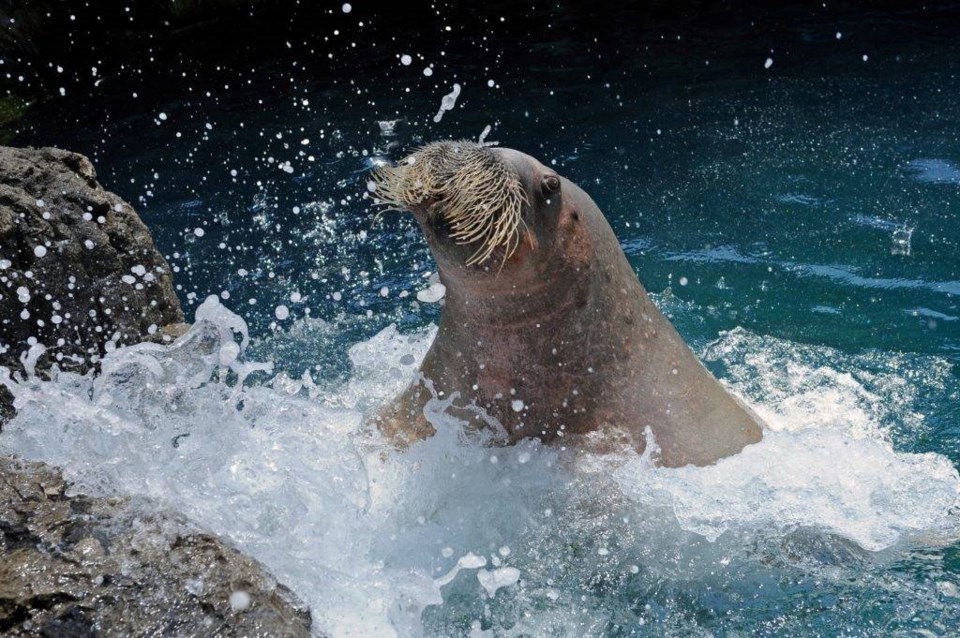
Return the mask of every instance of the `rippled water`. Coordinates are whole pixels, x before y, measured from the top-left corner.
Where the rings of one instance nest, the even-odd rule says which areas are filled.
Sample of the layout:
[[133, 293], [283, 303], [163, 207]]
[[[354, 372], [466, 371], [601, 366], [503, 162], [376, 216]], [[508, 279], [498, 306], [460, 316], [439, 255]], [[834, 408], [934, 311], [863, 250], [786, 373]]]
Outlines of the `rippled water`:
[[[959, 49], [952, 38], [895, 38], [897, 23], [882, 17], [861, 23], [799, 22], [791, 33], [804, 45], [759, 46], [690, 32], [633, 42], [622, 57], [570, 35], [516, 57], [496, 39], [469, 55], [454, 47], [392, 43], [384, 60], [334, 82], [288, 60], [190, 78], [160, 97], [130, 99], [127, 84], [39, 110], [20, 143], [55, 144], [93, 155], [103, 184], [135, 203], [170, 259], [189, 315], [213, 294], [236, 316], [208, 300], [193, 334], [170, 351], [143, 345], [113, 353], [98, 380], [64, 375], [52, 384], [23, 383], [15, 389], [21, 413], [0, 438], [0, 448], [63, 465], [87, 489], [154, 496], [235, 542], [263, 562], [312, 606], [318, 630], [340, 635], [504, 635], [610, 636], [625, 635], [824, 636], [953, 635], [960, 624], [960, 184]], [[421, 142], [447, 137], [477, 138], [488, 124], [491, 138], [536, 156], [588, 190], [607, 215], [639, 277], [708, 366], [772, 425], [762, 443], [711, 468], [663, 470], [630, 455], [593, 458], [528, 442], [511, 449], [488, 449], [447, 421], [439, 436], [401, 455], [360, 434], [360, 419], [408, 381], [430, 340], [439, 307], [415, 301], [434, 265], [410, 218], [391, 215], [375, 220], [364, 197], [368, 167]], [[252, 342], [239, 359], [223, 349], [239, 316], [249, 323]], [[432, 119], [455, 82], [463, 87], [456, 106], [437, 125]], [[256, 361], [273, 361], [273, 371], [254, 371]]]

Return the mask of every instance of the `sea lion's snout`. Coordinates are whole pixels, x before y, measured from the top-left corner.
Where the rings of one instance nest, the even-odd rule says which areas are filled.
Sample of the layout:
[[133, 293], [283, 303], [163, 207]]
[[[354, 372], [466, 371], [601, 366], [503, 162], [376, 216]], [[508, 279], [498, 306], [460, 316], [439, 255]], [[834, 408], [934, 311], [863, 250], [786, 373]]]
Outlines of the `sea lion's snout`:
[[525, 235], [535, 244], [524, 217], [531, 202], [519, 172], [500, 149], [495, 149], [467, 141], [453, 142], [448, 141], [429, 144], [417, 150], [395, 166], [377, 168], [372, 175], [373, 193], [377, 203], [391, 210], [409, 210], [416, 216], [438, 261], [443, 257], [454, 259], [467, 266], [485, 266], [488, 261], [499, 260], [502, 267], [518, 248]]

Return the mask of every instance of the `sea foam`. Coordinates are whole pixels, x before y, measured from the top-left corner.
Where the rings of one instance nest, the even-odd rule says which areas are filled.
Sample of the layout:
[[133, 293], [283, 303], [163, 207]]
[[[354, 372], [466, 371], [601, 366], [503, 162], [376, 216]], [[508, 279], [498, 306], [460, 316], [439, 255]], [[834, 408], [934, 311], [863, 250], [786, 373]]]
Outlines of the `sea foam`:
[[[662, 469], [634, 454], [591, 456], [526, 440], [510, 448], [488, 447], [434, 408], [438, 435], [401, 453], [387, 448], [363, 420], [412, 380], [436, 329], [402, 335], [393, 326], [349, 349], [352, 372], [344, 382], [330, 387], [273, 373], [271, 364], [247, 360], [250, 339], [245, 322], [212, 297], [201, 305], [191, 331], [169, 347], [144, 343], [107, 353], [99, 376], [55, 373], [49, 382], [32, 377], [9, 382], [19, 413], [0, 435], [0, 452], [55, 464], [85, 493], [138, 495], [182, 513], [257, 558], [310, 605], [317, 633], [335, 636], [500, 635], [604, 635], [620, 626], [656, 626], [658, 634], [693, 635], [709, 631], [709, 622], [692, 619], [726, 610], [747, 627], [771, 608], [743, 606], [764, 591], [789, 612], [791, 597], [777, 589], [785, 579], [856, 590], [848, 565], [857, 564], [856, 578], [889, 581], [889, 573], [864, 570], [861, 562], [914, 546], [948, 543], [959, 537], [960, 475], [941, 455], [898, 452], [892, 440], [898, 427], [923, 428], [923, 417], [913, 406], [909, 361], [878, 369], [875, 361], [843, 357], [738, 330], [723, 335], [703, 353], [709, 364], [723, 366], [725, 380], [772, 424], [762, 442], [707, 468]], [[934, 359], [913, 364], [913, 371], [926, 370], [935, 385], [946, 373]], [[916, 608], [931, 604], [927, 593], [915, 592]]]

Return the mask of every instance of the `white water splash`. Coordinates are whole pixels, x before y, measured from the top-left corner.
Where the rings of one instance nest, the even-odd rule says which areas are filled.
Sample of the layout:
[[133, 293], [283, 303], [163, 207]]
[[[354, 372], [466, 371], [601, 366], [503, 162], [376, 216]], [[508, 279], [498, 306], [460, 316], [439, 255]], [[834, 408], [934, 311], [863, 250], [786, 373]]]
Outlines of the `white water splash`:
[[455, 83], [451, 92], [442, 98], [440, 108], [432, 120], [436, 123], [440, 123], [445, 112], [453, 109], [461, 92], [461, 84]]
[[[372, 413], [413, 378], [434, 331], [405, 336], [392, 327], [349, 349], [353, 372], [348, 382], [332, 390], [279, 375], [268, 385], [270, 365], [246, 360], [249, 337], [244, 321], [212, 298], [200, 306], [194, 328], [170, 347], [142, 344], [108, 353], [99, 378], [60, 373], [47, 383], [31, 378], [11, 384], [19, 414], [0, 435], [0, 451], [60, 465], [85, 492], [147, 496], [186, 515], [258, 559], [311, 606], [316, 632], [330, 636], [459, 635], [496, 628], [535, 635], [604, 635], [613, 609], [632, 610], [631, 588], [678, 582], [691, 598], [716, 596], [712, 578], [724, 574], [747, 595], [771, 568], [751, 557], [751, 547], [769, 537], [792, 543], [797, 530], [813, 530], [877, 550], [914, 542], [938, 542], [957, 538], [960, 476], [943, 456], [896, 453], [888, 440], [893, 420], [922, 428], [922, 417], [911, 410], [911, 370], [925, 370], [934, 384], [947, 372], [936, 363], [900, 361], [878, 371], [862, 360], [830, 367], [834, 355], [740, 331], [729, 332], [707, 350], [706, 360], [724, 363], [727, 378], [775, 425], [760, 444], [708, 468], [658, 469], [645, 458], [580, 456], [528, 440], [509, 448], [487, 448], [432, 405], [439, 434], [403, 453], [392, 452], [361, 426], [364, 413]], [[599, 575], [620, 583], [607, 594], [582, 589]], [[666, 610], [664, 619], [680, 623], [689, 610]], [[822, 582], [843, 582], [843, 572], [817, 575]], [[641, 611], [643, 623], [657, 619]]]
[[478, 143], [480, 146], [484, 146], [488, 147], [493, 146], [497, 146], [500, 142], [492, 141], [486, 141], [487, 136], [491, 133], [493, 127], [489, 124], [485, 126], [478, 139]]
[[957, 532], [956, 508], [960, 507], [960, 482], [956, 470], [946, 458], [933, 454], [897, 454], [888, 443], [870, 438], [858, 441], [839, 429], [803, 429], [794, 433], [766, 432], [763, 442], [706, 468], [687, 467], [674, 470], [644, 468], [639, 460], [627, 463], [616, 472], [617, 481], [630, 497], [648, 506], [669, 502], [682, 528], [714, 540], [727, 531], [762, 529], [788, 531], [805, 525], [840, 535], [873, 552], [890, 547], [904, 539], [941, 535], [946, 542]]

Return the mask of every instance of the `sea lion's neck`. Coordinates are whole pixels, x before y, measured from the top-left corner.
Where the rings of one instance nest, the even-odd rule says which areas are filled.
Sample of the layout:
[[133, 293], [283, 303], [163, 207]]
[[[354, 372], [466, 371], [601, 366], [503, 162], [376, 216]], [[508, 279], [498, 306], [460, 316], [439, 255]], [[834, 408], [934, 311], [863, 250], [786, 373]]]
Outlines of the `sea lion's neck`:
[[730, 453], [743, 445], [743, 432], [759, 432], [755, 418], [730, 396], [704, 367], [650, 299], [607, 227], [594, 230], [604, 239], [596, 243], [591, 261], [513, 286], [490, 280], [485, 285], [465, 289], [459, 279], [442, 276], [448, 287], [438, 335], [422, 366], [422, 372], [445, 397], [459, 396], [454, 405], [481, 407], [505, 428], [512, 442], [531, 435], [548, 442], [608, 428], [629, 432], [629, 439], [641, 450], [644, 445], [643, 430], [649, 426], [661, 448], [662, 464], [708, 463], [716, 441], [730, 441]]
[[442, 276], [441, 280], [447, 289], [441, 321], [448, 324], [455, 324], [473, 330], [495, 329], [505, 335], [515, 331], [523, 332], [532, 324], [548, 325], [552, 323], [565, 324], [571, 316], [583, 312], [590, 301], [591, 291], [588, 283], [565, 281], [563, 286], [547, 277], [522, 284], [511, 282], [508, 277], [481, 287], [472, 286], [466, 291], [463, 285]]
[[[619, 272], [630, 265], [598, 262], [552, 271], [552, 276], [534, 277], [515, 284], [491, 279], [478, 286], [440, 273], [448, 288], [437, 337], [423, 365], [423, 373], [447, 396], [456, 392], [464, 403], [474, 402], [501, 423], [513, 439], [534, 435], [546, 440], [594, 428], [595, 418], [610, 394], [602, 390], [611, 377], [623, 376], [638, 339], [657, 340], [662, 319], [631, 272]], [[613, 277], [622, 281], [622, 285], [610, 286]], [[532, 431], [534, 425], [545, 430]]]

